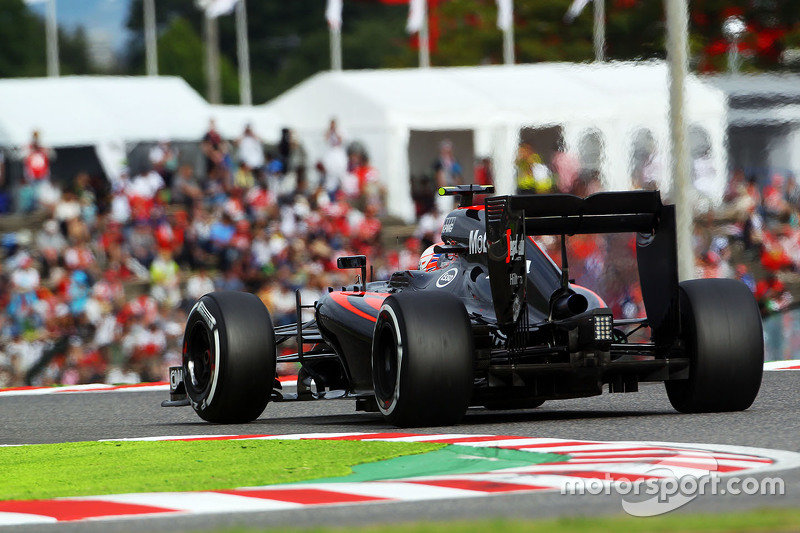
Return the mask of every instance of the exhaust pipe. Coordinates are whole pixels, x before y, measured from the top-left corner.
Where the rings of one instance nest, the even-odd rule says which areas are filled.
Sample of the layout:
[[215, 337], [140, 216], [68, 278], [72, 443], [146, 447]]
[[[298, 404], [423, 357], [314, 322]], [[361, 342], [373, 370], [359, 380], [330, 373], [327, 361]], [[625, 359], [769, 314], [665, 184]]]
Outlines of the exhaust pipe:
[[588, 309], [588, 301], [586, 297], [581, 294], [572, 292], [562, 292], [555, 294], [551, 301], [552, 318], [557, 319], [563, 319], [583, 313]]

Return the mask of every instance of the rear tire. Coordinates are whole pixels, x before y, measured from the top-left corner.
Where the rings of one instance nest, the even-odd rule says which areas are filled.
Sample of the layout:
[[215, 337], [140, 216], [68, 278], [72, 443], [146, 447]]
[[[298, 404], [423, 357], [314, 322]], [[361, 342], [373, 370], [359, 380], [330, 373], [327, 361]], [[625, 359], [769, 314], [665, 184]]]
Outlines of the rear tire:
[[213, 292], [200, 298], [189, 314], [184, 335], [183, 356], [184, 383], [193, 408], [203, 420], [218, 423], [242, 423], [254, 420], [263, 412], [271, 396], [276, 367], [276, 347], [272, 322], [268, 311], [259, 298], [252, 294], [241, 292]]
[[460, 421], [469, 405], [474, 381], [473, 359], [474, 355], [472, 328], [463, 303], [452, 294], [441, 292], [403, 292], [387, 297], [378, 314], [373, 338], [372, 355], [373, 384], [378, 407], [388, 422], [400, 427], [453, 425]]
[[702, 279], [682, 282], [680, 286], [681, 334], [690, 361], [689, 378], [685, 380], [666, 381], [665, 385], [670, 402], [677, 411], [688, 413], [741, 411], [751, 406], [759, 391], [763, 372], [764, 352], [762, 325], [759, 309], [750, 290], [740, 281], [728, 279]]

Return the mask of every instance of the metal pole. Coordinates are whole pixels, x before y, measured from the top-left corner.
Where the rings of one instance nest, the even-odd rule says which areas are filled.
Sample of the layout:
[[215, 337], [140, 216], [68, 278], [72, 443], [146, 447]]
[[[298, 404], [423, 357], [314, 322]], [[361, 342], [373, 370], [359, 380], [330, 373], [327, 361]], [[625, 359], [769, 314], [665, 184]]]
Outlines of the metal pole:
[[738, 74], [739, 70], [738, 38], [733, 38], [729, 44], [728, 53], [728, 69], [731, 74]]
[[249, 51], [249, 44], [247, 24], [246, 0], [239, 0], [236, 7], [236, 21], [237, 51], [239, 71], [240, 104], [248, 106], [252, 105], [251, 76], [250, 70]]
[[604, 4], [605, 0], [594, 0], [594, 26], [593, 24], [595, 60], [597, 62], [605, 62], [605, 9]]
[[206, 70], [208, 99], [210, 104], [219, 104], [221, 101], [221, 89], [219, 67], [218, 32], [217, 17], [210, 17], [206, 12], [205, 17], [206, 59]]
[[330, 38], [330, 50], [331, 70], [336, 71], [341, 71], [342, 69], [341, 33], [341, 28], [331, 25], [329, 26]]
[[507, 65], [511, 65], [515, 64], [514, 37], [513, 9], [513, 0], [511, 0], [511, 10], [512, 14], [511, 21], [507, 28], [503, 31], [504, 43], [504, 63]]
[[146, 59], [146, 74], [149, 76], [158, 76], [158, 70], [157, 47], [156, 22], [154, 0], [144, 0], [143, 4], [144, 16], [145, 49]]
[[691, 191], [690, 164], [688, 145], [688, 130], [684, 115], [685, 93], [685, 81], [688, 71], [688, 7], [687, 0], [664, 0], [666, 9], [667, 31], [667, 54], [670, 76], [670, 124], [673, 161], [672, 178], [675, 194], [677, 235], [678, 271], [680, 281], [696, 277], [692, 243], [693, 223], [693, 207]]
[[428, 1], [426, 0], [422, 2], [423, 8], [423, 20], [422, 25], [419, 31], [418, 41], [419, 43], [419, 68], [426, 68], [430, 67], [429, 33], [428, 24]]
[[46, 38], [47, 60], [47, 73], [48, 77], [57, 77], [60, 75], [59, 68], [59, 58], [58, 35], [57, 19], [56, 4], [55, 0], [47, 0], [46, 25]]

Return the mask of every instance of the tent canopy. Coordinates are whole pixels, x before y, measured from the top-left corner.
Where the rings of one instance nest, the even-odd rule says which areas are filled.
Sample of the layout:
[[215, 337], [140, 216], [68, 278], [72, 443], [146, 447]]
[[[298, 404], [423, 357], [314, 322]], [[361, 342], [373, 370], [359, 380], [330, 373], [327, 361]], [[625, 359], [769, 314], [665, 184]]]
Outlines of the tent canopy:
[[[421, 165], [409, 151], [409, 139], [413, 131], [472, 130], [475, 152], [469, 156], [492, 156], [496, 186], [502, 194], [514, 190], [513, 163], [521, 128], [560, 127], [569, 150], [575, 150], [588, 130], [601, 132], [606, 186], [615, 190], [629, 187], [632, 136], [642, 128], [652, 132], [666, 160], [669, 154], [669, 72], [664, 62], [591, 64], [545, 63], [523, 65], [320, 72], [265, 105], [294, 128], [314, 164], [326, 150], [322, 134], [331, 118], [337, 118], [347, 141], [358, 140], [365, 145], [390, 194], [390, 212], [410, 219], [412, 210], [409, 192], [409, 169]], [[690, 75], [686, 83], [688, 123], [702, 127], [710, 137], [720, 176], [725, 171], [724, 146], [726, 107], [722, 92]]]
[[51, 147], [91, 146], [111, 140], [131, 142], [168, 139], [181, 141], [199, 139], [207, 127], [209, 116], [208, 103], [181, 78], [173, 77], [68, 76], [55, 78], [0, 79], [0, 146], [17, 147], [29, 144], [33, 130], [40, 130], [42, 142]]
[[280, 118], [270, 109], [264, 106], [209, 105], [208, 116], [215, 121], [217, 129], [222, 137], [228, 139], [237, 139], [242, 135], [246, 126], [250, 124], [254, 132], [264, 143], [275, 144], [280, 141], [280, 128], [284, 126]]

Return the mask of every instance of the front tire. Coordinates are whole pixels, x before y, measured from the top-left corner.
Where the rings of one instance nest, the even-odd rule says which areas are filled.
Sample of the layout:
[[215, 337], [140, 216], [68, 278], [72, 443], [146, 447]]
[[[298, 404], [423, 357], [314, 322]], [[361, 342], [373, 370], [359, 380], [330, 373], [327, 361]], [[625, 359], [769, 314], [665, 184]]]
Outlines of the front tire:
[[701, 279], [682, 282], [680, 288], [681, 336], [690, 361], [689, 376], [687, 380], [666, 381], [665, 385], [670, 402], [677, 411], [688, 413], [742, 411], [751, 406], [759, 391], [763, 372], [764, 354], [762, 323], [758, 307], [750, 290], [740, 281], [729, 279]]
[[471, 325], [463, 303], [452, 294], [440, 292], [403, 292], [388, 297], [380, 309], [376, 323], [372, 349], [373, 384], [378, 407], [388, 422], [399, 427], [453, 425], [460, 421], [469, 405], [474, 381], [473, 359], [474, 351]]
[[183, 354], [183, 371], [187, 394], [195, 411], [205, 421], [217, 423], [242, 423], [254, 420], [263, 412], [271, 396], [276, 367], [276, 347], [272, 322], [268, 311], [259, 298], [252, 294], [241, 292], [213, 292], [200, 298], [189, 314], [184, 335]]

